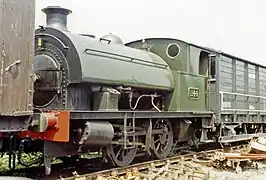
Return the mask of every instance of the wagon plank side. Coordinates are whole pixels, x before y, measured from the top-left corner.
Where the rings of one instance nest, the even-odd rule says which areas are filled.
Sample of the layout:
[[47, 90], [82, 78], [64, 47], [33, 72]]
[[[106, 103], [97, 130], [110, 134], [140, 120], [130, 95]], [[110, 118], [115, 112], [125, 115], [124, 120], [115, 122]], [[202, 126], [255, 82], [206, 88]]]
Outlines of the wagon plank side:
[[33, 72], [33, 67], [32, 63], [33, 59], [34, 41], [35, 4], [35, 0], [0, 0], [1, 5], [0, 14], [1, 12], [0, 19], [1, 23], [0, 28], [1, 34], [1, 43], [0, 47], [1, 51], [0, 56], [0, 115], [26, 115], [32, 113], [32, 104], [33, 82], [31, 77]]

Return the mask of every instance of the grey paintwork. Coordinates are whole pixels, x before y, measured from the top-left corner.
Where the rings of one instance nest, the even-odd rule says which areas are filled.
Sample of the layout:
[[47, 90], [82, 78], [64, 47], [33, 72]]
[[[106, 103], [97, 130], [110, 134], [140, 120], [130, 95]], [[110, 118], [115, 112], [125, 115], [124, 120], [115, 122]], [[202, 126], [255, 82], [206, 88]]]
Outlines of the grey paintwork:
[[[165, 109], [169, 111], [191, 111], [189, 112], [198, 111], [207, 111], [206, 103], [205, 82], [208, 77], [198, 74], [198, 70], [195, 66], [199, 65], [199, 61], [198, 57], [200, 53], [199, 49], [195, 54], [194, 59], [190, 59], [190, 54], [195, 53], [192, 51], [190, 51], [190, 46], [186, 42], [180, 41], [176, 39], [164, 38], [149, 38], [144, 41], [140, 40], [134, 41], [126, 44], [126, 46], [134, 48], [141, 49], [146, 46], [149, 51], [156, 54], [162, 58], [168, 64], [170, 68], [173, 73], [175, 85], [174, 90], [170, 97], [167, 97], [165, 101]], [[177, 45], [176, 54], [178, 55], [171, 57], [168, 53], [168, 48], [172, 45]], [[199, 98], [189, 98], [190, 89], [197, 89]]]
[[113, 85], [114, 84], [118, 84], [128, 86], [149, 88], [161, 90], [173, 90], [173, 78], [172, 73], [167, 64], [163, 59], [158, 56], [154, 54], [117, 44], [109, 44], [106, 42], [97, 40], [92, 38], [70, 33], [68, 32], [64, 32], [67, 37], [71, 40], [75, 47], [78, 53], [81, 65], [82, 77], [83, 81], [95, 82], [100, 83]]
[[[209, 79], [206, 82], [206, 109], [216, 113], [216, 122], [225, 121], [229, 123], [233, 121], [239, 121], [246, 122], [250, 120], [262, 121], [266, 118], [257, 115], [261, 115], [266, 114], [265, 89], [266, 77], [266, 67], [216, 50], [200, 46], [175, 39], [169, 38], [147, 38], [145, 41], [150, 51], [160, 56], [166, 61], [173, 72], [180, 72], [200, 77], [204, 76]], [[179, 45], [180, 49], [180, 53], [178, 57], [174, 59], [169, 59], [165, 52], [168, 44], [175, 43]], [[142, 40], [138, 40], [125, 44], [128, 46], [140, 49], [143, 45]], [[211, 64], [209, 64], [210, 55], [212, 55], [215, 60], [213, 67], [215, 70], [215, 74], [211, 74]], [[186, 103], [182, 97], [178, 102]], [[192, 79], [188, 79], [186, 83], [192, 83]], [[245, 115], [245, 118], [235, 115], [240, 114]], [[177, 91], [173, 93], [178, 97], [179, 92]], [[246, 117], [247, 114], [254, 116], [252, 117]], [[204, 55], [201, 62], [201, 55], [206, 54]], [[192, 106], [190, 104], [190, 110], [193, 110]], [[179, 82], [175, 82], [184, 84], [186, 82]], [[178, 79], [176, 75], [174, 79]], [[228, 117], [224, 117], [227, 113]], [[223, 91], [223, 96], [220, 95]], [[230, 95], [224, 93], [231, 93]]]
[[[216, 103], [216, 109], [211, 109], [220, 114], [232, 114], [236, 113], [245, 114], [248, 112], [251, 114], [256, 114], [260, 113], [261, 115], [266, 114], [265, 90], [266, 74], [266, 68], [262, 66], [236, 58], [235, 58], [221, 54], [217, 56], [216, 67], [217, 67], [216, 82], [216, 87], [214, 91], [218, 97], [213, 99], [213, 103]], [[233, 108], [236, 111], [232, 111]], [[235, 121], [232, 118], [231, 121]], [[223, 93], [223, 96], [220, 94]]]

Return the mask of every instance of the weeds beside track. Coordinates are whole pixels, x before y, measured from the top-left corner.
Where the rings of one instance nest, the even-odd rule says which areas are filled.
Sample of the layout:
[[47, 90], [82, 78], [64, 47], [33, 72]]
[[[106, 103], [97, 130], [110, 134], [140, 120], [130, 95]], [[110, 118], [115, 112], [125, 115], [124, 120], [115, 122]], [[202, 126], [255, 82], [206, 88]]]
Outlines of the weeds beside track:
[[[63, 176], [59, 179], [70, 180], [82, 180], [103, 179], [108, 178], [112, 179], [116, 179], [122, 176], [124, 176], [130, 179], [129, 175], [130, 176], [137, 176], [140, 178], [153, 179], [157, 176], [161, 174], [170, 174], [173, 176], [177, 176], [181, 174], [189, 176], [197, 177], [203, 179], [208, 179], [208, 174], [205, 174], [199, 171], [196, 167], [192, 167], [192, 164], [188, 165], [187, 169], [189, 173], [185, 174], [186, 169], [184, 163], [185, 162], [189, 162], [193, 161], [199, 163], [209, 163], [208, 159], [212, 156], [218, 151], [224, 151], [224, 149], [216, 149], [214, 150], [210, 150], [198, 152], [190, 152], [183, 155], [174, 156], [172, 157], [160, 160], [156, 160], [138, 163], [124, 167], [114, 168], [85, 174], [81, 175], [75, 174], [74, 176], [65, 178]], [[246, 144], [244, 145], [240, 145], [231, 147], [231, 151], [239, 149], [246, 148]], [[174, 170], [171, 174], [170, 169]], [[197, 173], [202, 176], [196, 175], [194, 174]], [[183, 166], [183, 168], [180, 169], [180, 166]], [[151, 173], [152, 170], [152, 175]]]

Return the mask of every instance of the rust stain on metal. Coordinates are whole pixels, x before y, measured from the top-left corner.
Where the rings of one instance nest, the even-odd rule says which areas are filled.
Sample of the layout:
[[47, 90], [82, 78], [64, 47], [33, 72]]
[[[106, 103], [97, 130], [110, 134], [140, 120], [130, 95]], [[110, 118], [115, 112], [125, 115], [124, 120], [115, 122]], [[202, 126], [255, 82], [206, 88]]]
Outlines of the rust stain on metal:
[[33, 72], [34, 43], [35, 15], [35, 0], [0, 0], [0, 40], [0, 115], [25, 115], [32, 112], [33, 82], [31, 76]]

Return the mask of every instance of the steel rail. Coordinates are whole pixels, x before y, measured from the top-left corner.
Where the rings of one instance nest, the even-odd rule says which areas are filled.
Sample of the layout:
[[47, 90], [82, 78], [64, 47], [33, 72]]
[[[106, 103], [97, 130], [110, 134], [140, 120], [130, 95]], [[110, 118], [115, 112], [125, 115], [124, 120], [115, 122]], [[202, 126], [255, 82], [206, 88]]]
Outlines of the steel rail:
[[[216, 154], [214, 153], [218, 151], [222, 151], [225, 149], [213, 149], [215, 150], [210, 150], [198, 152], [195, 152], [182, 155], [175, 156], [167, 158], [160, 160], [155, 160], [138, 163], [124, 167], [121, 167], [104, 170], [86, 174], [80, 175], [78, 175], [78, 178], [75, 176], [63, 178], [63, 177], [60, 179], [69, 180], [76, 180], [80, 179], [85, 180], [90, 179], [96, 179], [98, 175], [99, 176], [110, 176], [112, 172], [116, 172], [120, 176], [126, 174], [127, 170], [130, 169], [137, 168], [139, 172], [140, 171], [146, 170], [151, 167], [151, 163], [155, 167], [160, 167], [166, 164], [167, 161], [170, 161], [171, 164], [175, 164], [181, 161], [188, 161], [192, 160], [196, 158], [201, 158], [206, 156], [207, 155], [211, 155]], [[248, 144], [241, 145], [233, 146], [232, 145], [231, 150], [245, 148]]]

